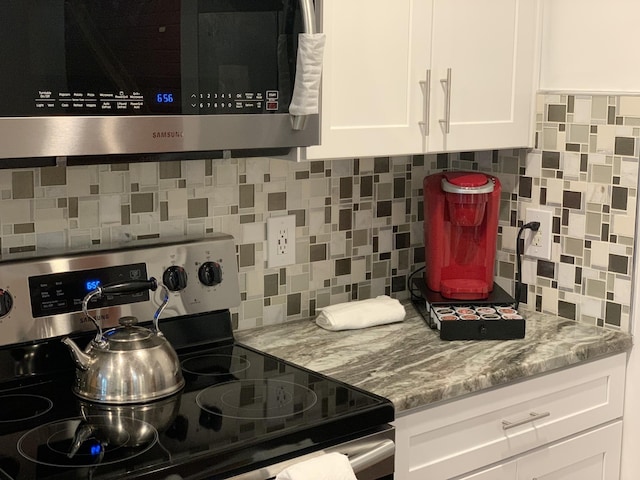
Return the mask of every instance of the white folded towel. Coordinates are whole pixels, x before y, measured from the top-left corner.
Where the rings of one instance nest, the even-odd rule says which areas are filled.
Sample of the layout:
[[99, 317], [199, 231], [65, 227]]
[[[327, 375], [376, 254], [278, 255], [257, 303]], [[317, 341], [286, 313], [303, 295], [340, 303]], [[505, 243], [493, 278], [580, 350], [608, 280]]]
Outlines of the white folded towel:
[[316, 324], [325, 329], [334, 331], [364, 328], [379, 325], [397, 322], [404, 320], [406, 313], [403, 305], [396, 299], [384, 295], [371, 299], [342, 303], [322, 308], [316, 319]]
[[277, 475], [275, 480], [357, 480], [352, 468], [347, 457], [339, 453], [335, 452], [316, 457], [308, 460], [297, 463], [287, 468]]

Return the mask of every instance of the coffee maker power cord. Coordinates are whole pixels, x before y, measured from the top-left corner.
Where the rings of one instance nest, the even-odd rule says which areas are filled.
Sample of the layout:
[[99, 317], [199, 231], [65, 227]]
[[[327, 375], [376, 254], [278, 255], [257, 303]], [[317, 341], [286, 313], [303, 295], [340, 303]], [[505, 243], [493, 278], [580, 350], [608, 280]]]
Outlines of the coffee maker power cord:
[[521, 236], [525, 229], [529, 229], [536, 233], [540, 227], [540, 222], [534, 221], [522, 225], [519, 230], [516, 240], [516, 261], [517, 265], [516, 272], [516, 279], [514, 296], [515, 300], [514, 308], [517, 310], [520, 302], [520, 298], [522, 287], [521, 260], [522, 254], [522, 248], [524, 244], [524, 241], [521, 242]]

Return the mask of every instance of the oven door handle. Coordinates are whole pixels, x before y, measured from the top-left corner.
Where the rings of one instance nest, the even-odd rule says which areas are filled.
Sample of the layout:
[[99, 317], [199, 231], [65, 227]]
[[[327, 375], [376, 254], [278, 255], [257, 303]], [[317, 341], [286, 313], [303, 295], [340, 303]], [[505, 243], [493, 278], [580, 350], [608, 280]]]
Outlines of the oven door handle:
[[[391, 438], [387, 437], [389, 430], [379, 432], [369, 437], [316, 451], [306, 455], [263, 467], [231, 477], [227, 480], [274, 480], [278, 473], [297, 463], [316, 458], [324, 454], [335, 452], [347, 455], [352, 469], [357, 476], [366, 470], [373, 467], [367, 474], [373, 474], [375, 479], [393, 473], [393, 463], [383, 466], [383, 462], [393, 459], [395, 452], [395, 443]], [[173, 476], [167, 477], [163, 480], [199, 480], [211, 477], [207, 476], [205, 471], [188, 477]], [[378, 465], [383, 471], [381, 472], [375, 471]]]
[[385, 440], [376, 445], [368, 451], [355, 455], [349, 458], [350, 464], [355, 474], [394, 456], [395, 450], [395, 443], [391, 440]]

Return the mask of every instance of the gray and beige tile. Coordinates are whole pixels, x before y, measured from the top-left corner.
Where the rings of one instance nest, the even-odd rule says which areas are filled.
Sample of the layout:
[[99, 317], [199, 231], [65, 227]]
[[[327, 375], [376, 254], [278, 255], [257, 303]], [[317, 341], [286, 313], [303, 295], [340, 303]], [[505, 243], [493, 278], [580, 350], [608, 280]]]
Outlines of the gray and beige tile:
[[[528, 207], [545, 208], [553, 213], [553, 252], [551, 261], [528, 259], [523, 260], [523, 278], [527, 285], [525, 302], [533, 309], [585, 322], [628, 330], [634, 255], [640, 131], [640, 100], [635, 97], [572, 95], [539, 95], [535, 149], [313, 161], [302, 164], [264, 158], [177, 161], [10, 170], [0, 176], [0, 246], [2, 254], [63, 246], [79, 248], [138, 238], [164, 238], [224, 231], [236, 237], [243, 304], [234, 311], [234, 326], [242, 329], [313, 316], [321, 306], [383, 294], [408, 298], [407, 278], [424, 260], [422, 181], [425, 175], [446, 169], [478, 170], [498, 175], [503, 186], [496, 267], [497, 282], [511, 292], [514, 288], [516, 234]], [[265, 225], [270, 215], [296, 215], [296, 264], [277, 269], [267, 268]]]

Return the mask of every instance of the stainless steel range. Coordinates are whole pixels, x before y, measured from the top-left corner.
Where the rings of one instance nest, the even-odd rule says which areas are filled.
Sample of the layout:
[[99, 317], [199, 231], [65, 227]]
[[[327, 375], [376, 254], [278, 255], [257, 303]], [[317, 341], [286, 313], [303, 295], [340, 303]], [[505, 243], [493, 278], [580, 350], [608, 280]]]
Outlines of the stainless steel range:
[[[206, 238], [157, 244], [133, 243], [122, 247], [44, 256], [3, 258], [0, 267], [0, 478], [15, 480], [36, 479], [270, 479], [288, 465], [325, 452], [338, 451], [349, 455], [359, 480], [393, 478], [393, 430], [388, 424], [395, 415], [390, 401], [234, 342], [230, 309], [240, 304], [234, 238], [222, 234]], [[94, 319], [107, 333], [115, 331], [120, 318], [126, 326], [134, 315], [142, 326], [152, 325], [151, 316], [166, 299], [167, 303], [158, 322], [159, 330], [176, 350], [185, 385], [176, 393], [142, 403], [113, 403], [89, 400], [72, 392], [77, 379], [73, 358], [62, 339], [68, 337], [83, 347], [96, 339]], [[167, 288], [103, 295], [88, 304], [89, 317], [81, 311], [87, 293], [118, 282], [145, 281], [153, 279]]]

